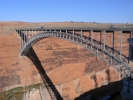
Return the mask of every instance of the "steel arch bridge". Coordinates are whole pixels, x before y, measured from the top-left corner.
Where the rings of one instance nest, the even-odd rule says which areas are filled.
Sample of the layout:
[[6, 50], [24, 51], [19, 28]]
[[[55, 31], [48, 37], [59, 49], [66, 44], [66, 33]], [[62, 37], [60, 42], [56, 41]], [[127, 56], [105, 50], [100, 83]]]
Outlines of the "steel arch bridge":
[[[81, 34], [76, 34], [75, 31], [78, 31], [75, 29], [66, 29], [68, 30], [60, 29], [53, 30], [52, 28], [51, 30], [40, 28], [36, 28], [38, 29], [18, 29], [16, 30], [19, 35], [17, 36], [20, 37], [21, 37], [21, 39], [20, 56], [26, 56], [26, 55], [29, 50], [34, 44], [40, 40], [45, 38], [52, 37], [61, 38], [67, 40], [83, 47], [83, 48], [88, 50], [95, 54], [95, 55], [99, 57], [113, 67], [123, 75], [123, 77], [131, 76], [133, 70], [132, 69], [130, 65], [129, 67], [129, 58], [122, 54], [122, 35], [124, 31], [129, 32], [132, 36], [132, 30], [130, 29], [120, 29], [116, 30], [112, 29], [94, 29], [84, 30], [86, 29], [79, 30], [78, 28], [78, 30], [80, 33]], [[114, 47], [109, 47], [111, 46], [106, 45], [106, 33], [107, 31], [111, 32], [118, 31], [120, 32], [120, 51], [115, 50]], [[97, 40], [93, 38], [93, 32], [103, 32], [104, 34], [104, 41], [102, 42]], [[83, 35], [83, 31], [87, 31], [90, 32], [90, 37], [86, 36]], [[31, 33], [28, 33], [29, 32]]]
[[[20, 39], [20, 56], [26, 56], [30, 49], [34, 44], [40, 40], [45, 38], [52, 37], [61, 38], [69, 41], [75, 44], [79, 45], [85, 49], [86, 49], [102, 59], [104, 61], [114, 68], [119, 72], [120, 72], [123, 77], [133, 77], [133, 70], [131, 65], [130, 67], [129, 60], [130, 58], [122, 54], [122, 37], [124, 32], [128, 32], [130, 34], [130, 38], [132, 37], [133, 31], [132, 29], [97, 29], [99, 28], [91, 29], [53, 29], [36, 28], [34, 29], [16, 29], [18, 39], [19, 37]], [[114, 35], [115, 31], [119, 31], [120, 41], [120, 51], [114, 49]], [[107, 38], [106, 40], [106, 36], [107, 32], [112, 32], [112, 46], [106, 44]], [[100, 40], [98, 40], [93, 37], [95, 33], [93, 32], [99, 32], [100, 34]], [[56, 96], [52, 93], [49, 91], [51, 91], [49, 87], [48, 90], [50, 94], [52, 99], [55, 98], [54, 100], [56, 100]], [[87, 32], [89, 32], [89, 36], [84, 35], [83, 33], [84, 31]], [[101, 34], [103, 34], [103, 41], [102, 41], [101, 37], [102, 38]], [[78, 33], [75, 32], [78, 31]]]

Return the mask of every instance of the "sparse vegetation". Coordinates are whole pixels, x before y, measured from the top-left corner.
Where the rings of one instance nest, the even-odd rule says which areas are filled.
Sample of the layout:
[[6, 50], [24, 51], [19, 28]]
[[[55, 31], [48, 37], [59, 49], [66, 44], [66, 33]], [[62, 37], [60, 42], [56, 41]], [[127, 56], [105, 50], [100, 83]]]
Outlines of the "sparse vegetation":
[[0, 100], [9, 100], [13, 98], [13, 97], [18, 98], [20, 98], [24, 95], [22, 94], [28, 90], [31, 91], [33, 88], [38, 89], [39, 89], [39, 88], [41, 84], [39, 83], [40, 84], [36, 84], [24, 87], [19, 87], [11, 89], [2, 93], [0, 93]]

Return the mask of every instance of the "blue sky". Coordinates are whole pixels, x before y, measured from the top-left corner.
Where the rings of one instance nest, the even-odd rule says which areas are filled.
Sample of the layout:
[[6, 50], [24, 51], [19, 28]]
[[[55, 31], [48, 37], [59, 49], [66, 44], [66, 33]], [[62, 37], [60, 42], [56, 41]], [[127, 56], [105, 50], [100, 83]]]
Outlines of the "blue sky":
[[58, 22], [73, 21], [78, 22], [82, 21], [87, 22], [94, 22], [113, 23], [128, 23], [133, 22], [133, 0], [1, 0], [0, 3], [0, 21], [15, 21], [34, 22]]

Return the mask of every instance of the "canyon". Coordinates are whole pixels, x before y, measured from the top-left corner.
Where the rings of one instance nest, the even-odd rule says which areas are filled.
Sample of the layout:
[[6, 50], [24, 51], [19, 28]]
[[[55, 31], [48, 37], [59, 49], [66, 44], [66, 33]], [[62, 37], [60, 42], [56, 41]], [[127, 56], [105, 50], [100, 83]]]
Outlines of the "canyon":
[[[108, 95], [112, 94], [115, 92], [120, 90], [122, 85], [122, 80], [121, 82], [122, 77], [120, 73], [111, 66], [92, 53], [86, 50], [81, 47], [66, 40], [58, 38], [50, 37], [51, 38], [46, 38], [39, 41], [33, 46], [33, 49], [39, 59], [44, 71], [46, 75], [51, 80], [53, 87], [54, 85], [64, 100], [80, 100], [84, 98], [89, 98], [91, 97], [96, 99]], [[65, 22], [59, 23], [37, 23], [15, 22], [0, 22], [0, 100], [51, 100], [50, 96], [44, 84], [44, 82], [37, 68], [31, 60], [27, 57], [23, 56], [19, 56], [20, 46], [20, 38], [17, 37], [17, 32], [14, 30], [20, 28], [25, 28], [27, 27], [32, 28], [40, 26], [49, 27], [56, 27], [60, 25], [60, 27], [67, 27], [71, 26], [76, 27], [85, 27], [89, 24], [85, 23], [69, 23]], [[128, 45], [127, 38], [129, 38], [129, 34], [124, 34], [123, 39], [123, 54], [128, 55]], [[120, 38], [118, 33], [116, 33], [115, 49], [119, 50], [119, 41], [116, 41]], [[111, 45], [110, 34], [112, 33], [107, 33], [108, 40], [106, 44]], [[95, 22], [90, 26], [96, 27]], [[103, 26], [99, 25], [101, 27], [105, 27]], [[121, 24], [117, 26], [122, 26]]]

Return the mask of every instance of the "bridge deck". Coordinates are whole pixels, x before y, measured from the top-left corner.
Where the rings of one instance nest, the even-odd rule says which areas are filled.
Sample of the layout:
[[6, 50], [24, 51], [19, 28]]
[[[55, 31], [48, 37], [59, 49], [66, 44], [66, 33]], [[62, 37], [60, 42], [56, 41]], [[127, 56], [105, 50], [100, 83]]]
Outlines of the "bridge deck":
[[36, 30], [40, 31], [44, 30], [42, 31], [49, 30], [76, 30], [74, 31], [78, 30], [91, 31], [89, 30], [98, 31], [103, 31], [101, 30], [110, 31], [133, 31], [133, 28], [97, 28], [83, 27], [62, 27], [58, 28], [60, 27], [56, 28], [48, 28], [42, 27], [44, 28], [28, 28], [16, 29], [16, 31], [36, 31]]

